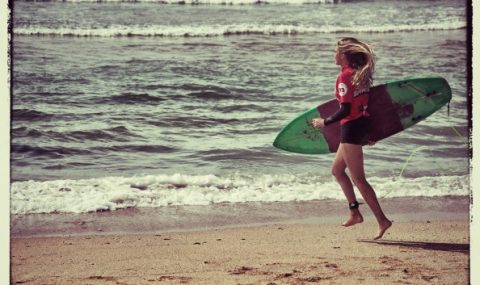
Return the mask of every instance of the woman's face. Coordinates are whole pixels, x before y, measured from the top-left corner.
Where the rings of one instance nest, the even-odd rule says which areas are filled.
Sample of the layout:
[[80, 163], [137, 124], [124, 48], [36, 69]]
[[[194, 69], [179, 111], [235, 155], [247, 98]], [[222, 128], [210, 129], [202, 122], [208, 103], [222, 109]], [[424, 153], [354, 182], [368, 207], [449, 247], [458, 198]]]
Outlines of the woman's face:
[[335, 64], [338, 65], [343, 66], [345, 62], [344, 62], [345, 60], [345, 56], [339, 52], [339, 50], [337, 46], [335, 49], [335, 54], [334, 56], [335, 60]]

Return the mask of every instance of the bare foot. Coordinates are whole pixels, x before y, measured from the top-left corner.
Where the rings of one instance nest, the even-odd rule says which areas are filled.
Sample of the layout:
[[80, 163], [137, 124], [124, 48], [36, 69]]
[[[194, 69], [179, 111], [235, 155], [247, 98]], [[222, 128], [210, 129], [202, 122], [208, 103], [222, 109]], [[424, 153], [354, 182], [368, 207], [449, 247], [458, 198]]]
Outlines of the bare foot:
[[359, 213], [355, 214], [351, 214], [349, 219], [343, 223], [342, 222], [342, 226], [347, 227], [352, 226], [356, 224], [364, 222], [363, 221], [363, 216]]
[[381, 239], [386, 231], [388, 231], [386, 230], [392, 226], [392, 222], [388, 220], [384, 221], [379, 227], [379, 231], [377, 236], [373, 239], [376, 240]]

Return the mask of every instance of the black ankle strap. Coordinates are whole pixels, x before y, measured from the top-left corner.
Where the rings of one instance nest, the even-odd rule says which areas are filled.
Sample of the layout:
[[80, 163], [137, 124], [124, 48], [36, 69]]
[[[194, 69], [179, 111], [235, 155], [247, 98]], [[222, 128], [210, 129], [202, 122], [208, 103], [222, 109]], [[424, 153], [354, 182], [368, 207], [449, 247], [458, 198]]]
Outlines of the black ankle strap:
[[349, 203], [349, 209], [355, 209], [359, 208], [359, 203], [357, 201], [353, 201], [355, 202]]

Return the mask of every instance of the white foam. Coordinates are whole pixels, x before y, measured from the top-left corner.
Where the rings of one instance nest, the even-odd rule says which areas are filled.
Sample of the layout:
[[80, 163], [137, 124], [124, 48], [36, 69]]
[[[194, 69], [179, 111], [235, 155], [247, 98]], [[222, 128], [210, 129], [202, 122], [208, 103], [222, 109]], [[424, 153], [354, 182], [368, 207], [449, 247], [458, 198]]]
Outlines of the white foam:
[[[112, 210], [131, 207], [158, 207], [174, 205], [206, 205], [214, 203], [270, 202], [281, 201], [303, 201], [329, 199], [344, 199], [343, 194], [338, 185], [332, 177], [324, 177], [285, 175], [232, 175], [223, 177], [212, 175], [195, 176], [180, 174], [166, 175], [127, 177], [110, 177], [98, 179], [14, 182], [11, 186], [11, 214], [68, 212], [79, 213], [103, 210]], [[375, 187], [378, 197], [438, 196], [455, 195], [469, 195], [469, 176], [463, 176], [445, 176], [412, 178], [380, 177], [370, 177], [370, 183]]]
[[234, 35], [254, 34], [273, 35], [289, 35], [304, 34], [327, 33], [356, 33], [360, 32], [371, 33], [383, 33], [417, 31], [450, 30], [463, 29], [467, 26], [464, 20], [423, 24], [364, 26], [321, 26], [317, 27], [313, 26], [297, 25], [269, 25], [243, 24], [221, 25], [206, 25], [192, 26], [188, 25], [170, 26], [165, 26], [161, 25], [144, 27], [136, 26], [117, 26], [96, 29], [90, 28], [76, 28], [65, 27], [61, 28], [31, 27], [24, 28], [20, 27], [14, 29], [14, 35], [59, 36], [86, 37], [131, 37], [135, 36], [150, 37], [200, 37]]

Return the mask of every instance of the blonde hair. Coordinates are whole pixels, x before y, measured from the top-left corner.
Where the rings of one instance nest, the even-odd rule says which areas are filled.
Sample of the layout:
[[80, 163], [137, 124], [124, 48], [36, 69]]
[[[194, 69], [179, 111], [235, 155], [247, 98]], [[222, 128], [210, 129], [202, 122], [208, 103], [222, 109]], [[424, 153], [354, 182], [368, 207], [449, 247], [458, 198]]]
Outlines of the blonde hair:
[[337, 42], [337, 48], [340, 53], [345, 55], [347, 61], [349, 66], [354, 69], [354, 73], [352, 79], [352, 83], [355, 87], [364, 86], [371, 86], [373, 82], [373, 75], [375, 67], [375, 57], [374, 53], [372, 49], [369, 45], [358, 40], [354, 38], [343, 38]]

